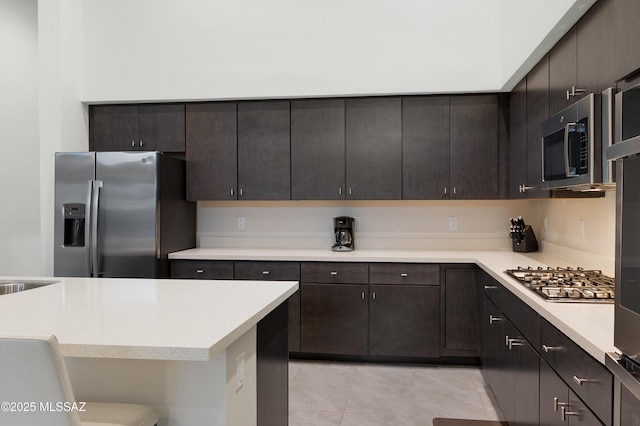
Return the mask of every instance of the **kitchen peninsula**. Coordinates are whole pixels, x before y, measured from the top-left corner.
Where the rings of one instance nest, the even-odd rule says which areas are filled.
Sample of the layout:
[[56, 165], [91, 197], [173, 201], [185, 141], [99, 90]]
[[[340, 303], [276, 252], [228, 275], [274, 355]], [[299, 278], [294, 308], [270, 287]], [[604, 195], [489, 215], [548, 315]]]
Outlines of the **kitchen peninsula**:
[[261, 324], [299, 288], [296, 282], [217, 281], [87, 278], [53, 278], [57, 283], [17, 293], [0, 296], [0, 333], [4, 335], [56, 335], [65, 358], [77, 400], [124, 401], [153, 405], [160, 409], [160, 426], [191, 424], [249, 425], [257, 423], [257, 359], [259, 355], [256, 340]]

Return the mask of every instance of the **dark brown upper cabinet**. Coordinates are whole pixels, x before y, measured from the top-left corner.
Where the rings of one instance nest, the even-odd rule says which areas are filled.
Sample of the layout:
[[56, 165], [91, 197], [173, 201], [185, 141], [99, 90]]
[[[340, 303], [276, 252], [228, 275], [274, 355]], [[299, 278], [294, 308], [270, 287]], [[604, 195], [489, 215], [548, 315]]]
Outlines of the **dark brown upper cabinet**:
[[202, 103], [188, 104], [186, 108], [186, 159], [187, 199], [192, 200], [236, 200], [238, 191], [237, 186], [237, 103], [221, 103]]
[[640, 35], [640, 27], [638, 24], [638, 18], [640, 15], [640, 3], [636, 0], [614, 0], [614, 18], [615, 26], [609, 29], [615, 33], [615, 80], [621, 80], [635, 74], [640, 68]]
[[238, 102], [238, 200], [287, 200], [291, 198], [290, 191], [290, 105], [289, 101]]
[[509, 128], [510, 134], [510, 167], [509, 190], [510, 198], [515, 199], [526, 198], [527, 169], [526, 165], [527, 157], [527, 82], [525, 77], [519, 84], [515, 86], [510, 95], [510, 124]]
[[548, 198], [551, 193], [547, 190], [540, 189], [542, 181], [542, 171], [541, 166], [542, 158], [541, 123], [549, 117], [549, 56], [547, 55], [541, 60], [527, 76], [526, 95], [526, 157], [520, 165], [526, 164], [526, 176], [527, 198]]
[[345, 103], [344, 99], [321, 99], [291, 101], [291, 195], [293, 200], [335, 200], [344, 199], [346, 194], [345, 179]]
[[120, 151], [141, 150], [148, 151], [185, 152], [185, 104], [154, 104], [152, 105], [98, 105], [90, 106], [89, 111], [89, 149], [95, 151]]
[[591, 8], [569, 32], [563, 37], [549, 53], [550, 111], [551, 116], [575, 102], [581, 97], [590, 93], [599, 93], [609, 87], [615, 86], [615, 69], [612, 65], [615, 61], [614, 9], [614, 0], [600, 0]]
[[498, 97], [494, 95], [481, 95], [477, 96], [460, 96], [450, 97], [450, 181], [448, 193], [450, 199], [498, 199], [498, 159], [499, 131], [498, 127], [499, 117], [499, 110]]
[[366, 200], [402, 199], [402, 145], [401, 140], [402, 130], [401, 107], [401, 98], [370, 98], [346, 99], [346, 175], [347, 199]]
[[402, 99], [402, 159], [403, 181], [403, 199], [440, 199], [445, 198], [446, 189], [449, 185], [449, 138], [450, 128], [449, 115], [450, 111], [449, 104], [450, 100], [449, 96], [425, 96], [423, 97], [407, 97]]

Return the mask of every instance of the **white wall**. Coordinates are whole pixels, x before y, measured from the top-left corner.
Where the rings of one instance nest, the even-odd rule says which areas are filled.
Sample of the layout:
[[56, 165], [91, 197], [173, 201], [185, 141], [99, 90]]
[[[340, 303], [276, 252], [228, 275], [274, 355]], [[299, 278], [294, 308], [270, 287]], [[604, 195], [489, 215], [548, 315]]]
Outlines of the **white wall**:
[[0, 5], [0, 51], [3, 55], [0, 70], [0, 140], [3, 149], [0, 158], [0, 233], [0, 275], [25, 274], [38, 274], [40, 270], [40, 199], [40, 192], [38, 124], [38, 85], [37, 68], [38, 52], [37, 29], [37, 0], [1, 0]]
[[[531, 201], [458, 201], [405, 201], [277, 202], [200, 202], [198, 210], [198, 233], [199, 245], [205, 247], [267, 247], [330, 248], [333, 236], [333, 217], [344, 215], [358, 218], [360, 223], [356, 233], [356, 248], [371, 249], [379, 248], [392, 249], [510, 249], [510, 240], [508, 236], [509, 218], [521, 215], [526, 217], [531, 208]], [[458, 231], [449, 231], [449, 216], [458, 217]], [[245, 230], [238, 230], [237, 221], [238, 216], [245, 218]]]

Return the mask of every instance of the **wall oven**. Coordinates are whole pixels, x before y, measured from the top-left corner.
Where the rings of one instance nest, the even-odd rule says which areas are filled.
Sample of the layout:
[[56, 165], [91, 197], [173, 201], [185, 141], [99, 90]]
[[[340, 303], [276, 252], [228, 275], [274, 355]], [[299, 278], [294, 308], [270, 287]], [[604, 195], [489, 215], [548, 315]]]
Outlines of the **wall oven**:
[[607, 150], [607, 158], [616, 161], [616, 206], [615, 303], [614, 344], [620, 353], [608, 354], [606, 364], [616, 377], [616, 382], [614, 396], [616, 425], [640, 425], [640, 85], [616, 94], [616, 143]]
[[542, 125], [542, 189], [561, 189], [584, 190], [600, 189], [614, 183], [610, 162], [606, 160], [604, 152], [613, 142], [613, 101], [614, 89], [610, 88], [600, 94], [590, 94], [546, 120]]

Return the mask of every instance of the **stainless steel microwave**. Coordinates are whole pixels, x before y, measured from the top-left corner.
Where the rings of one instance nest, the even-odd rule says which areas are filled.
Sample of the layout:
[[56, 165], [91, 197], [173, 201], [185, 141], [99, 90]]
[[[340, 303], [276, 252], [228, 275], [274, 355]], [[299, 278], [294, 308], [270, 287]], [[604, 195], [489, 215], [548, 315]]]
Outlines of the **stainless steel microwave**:
[[546, 120], [542, 125], [542, 189], [549, 189], [594, 190], [613, 185], [615, 180], [612, 163], [606, 160], [604, 153], [613, 140], [613, 99], [614, 89], [610, 88], [600, 94], [590, 94]]

